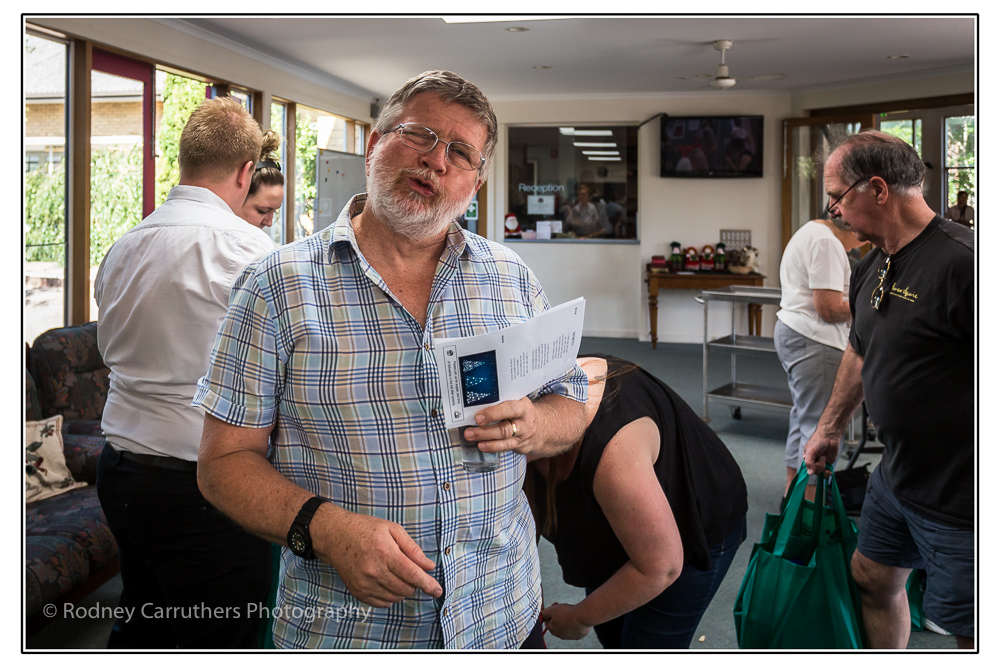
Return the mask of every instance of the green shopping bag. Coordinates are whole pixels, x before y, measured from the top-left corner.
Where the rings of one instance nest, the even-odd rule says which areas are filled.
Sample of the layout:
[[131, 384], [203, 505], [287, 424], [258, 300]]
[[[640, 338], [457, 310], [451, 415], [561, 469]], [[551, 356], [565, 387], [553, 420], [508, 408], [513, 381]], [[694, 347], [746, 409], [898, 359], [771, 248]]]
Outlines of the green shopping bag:
[[[778, 649], [835, 649], [862, 648], [864, 640], [860, 619], [860, 600], [850, 570], [850, 560], [856, 546], [857, 527], [847, 515], [832, 475], [817, 484], [815, 504], [803, 499], [809, 477], [803, 464], [789, 491], [781, 515], [767, 515], [761, 541], [754, 545], [748, 567], [734, 605], [734, 617], [739, 648]], [[826, 497], [831, 499], [833, 507], [825, 507]]]

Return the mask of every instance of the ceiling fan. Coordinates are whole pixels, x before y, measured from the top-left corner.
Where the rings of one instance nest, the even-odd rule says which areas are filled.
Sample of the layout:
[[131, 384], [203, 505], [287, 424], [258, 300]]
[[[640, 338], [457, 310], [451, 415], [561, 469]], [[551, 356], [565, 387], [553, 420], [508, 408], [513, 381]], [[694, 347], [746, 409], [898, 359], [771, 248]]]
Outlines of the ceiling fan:
[[731, 48], [733, 44], [732, 40], [716, 40], [712, 42], [713, 46], [721, 55], [721, 59], [714, 75], [710, 74], [701, 74], [691, 78], [704, 79], [708, 79], [708, 86], [721, 90], [729, 89], [736, 85], [738, 81], [772, 81], [787, 78], [787, 74], [775, 74], [751, 77], [742, 77], [737, 79], [730, 76], [729, 68], [725, 61], [725, 55], [727, 50]]

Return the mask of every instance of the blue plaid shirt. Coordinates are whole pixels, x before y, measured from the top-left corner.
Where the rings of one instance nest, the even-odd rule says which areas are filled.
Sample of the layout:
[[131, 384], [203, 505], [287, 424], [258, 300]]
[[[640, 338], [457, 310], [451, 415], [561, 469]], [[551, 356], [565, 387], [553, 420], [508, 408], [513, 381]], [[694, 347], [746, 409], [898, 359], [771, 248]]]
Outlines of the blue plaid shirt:
[[[278, 422], [268, 455], [275, 468], [298, 485], [353, 512], [376, 516], [400, 524], [436, 565], [432, 573], [445, 592], [435, 600], [421, 591], [388, 609], [371, 608], [352, 597], [335, 569], [319, 561], [305, 561], [283, 548], [283, 571], [274, 630], [276, 647], [333, 648], [517, 648], [526, 637], [541, 611], [540, 579], [533, 520], [522, 488], [526, 458], [510, 452], [501, 455], [502, 466], [494, 473], [471, 473], [462, 468], [460, 451], [444, 425], [432, 339], [476, 335], [522, 322], [549, 308], [545, 295], [531, 271], [508, 248], [468, 233], [453, 223], [435, 274], [425, 329], [406, 311], [358, 249], [350, 219], [363, 208], [364, 195], [353, 198], [331, 228], [281, 248], [248, 268], [231, 297], [229, 311], [217, 338], [208, 374], [201, 381], [194, 401], [220, 420], [245, 427], [265, 427]], [[586, 375], [577, 367], [539, 391], [586, 400]]]

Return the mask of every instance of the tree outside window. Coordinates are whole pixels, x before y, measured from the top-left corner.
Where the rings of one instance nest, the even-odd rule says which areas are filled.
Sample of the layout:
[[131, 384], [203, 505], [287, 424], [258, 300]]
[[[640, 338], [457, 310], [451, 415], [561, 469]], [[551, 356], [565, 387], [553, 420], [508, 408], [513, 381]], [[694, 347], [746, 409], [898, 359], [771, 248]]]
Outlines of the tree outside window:
[[946, 145], [947, 199], [946, 208], [956, 203], [959, 190], [968, 192], [968, 205], [976, 207], [975, 117], [969, 116], [954, 116], [945, 118]]

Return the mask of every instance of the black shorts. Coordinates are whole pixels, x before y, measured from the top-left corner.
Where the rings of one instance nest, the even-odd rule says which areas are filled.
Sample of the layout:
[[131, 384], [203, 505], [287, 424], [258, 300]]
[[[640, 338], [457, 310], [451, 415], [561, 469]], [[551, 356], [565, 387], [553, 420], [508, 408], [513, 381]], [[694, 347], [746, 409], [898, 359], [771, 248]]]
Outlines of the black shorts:
[[898, 500], [892, 492], [882, 473], [881, 466], [877, 466], [870, 477], [859, 523], [858, 551], [871, 560], [884, 565], [910, 569], [925, 569], [927, 576], [927, 585], [923, 600], [924, 615], [940, 627], [955, 635], [974, 638], [975, 624], [975, 585], [974, 532], [949, 525], [930, 518]]

